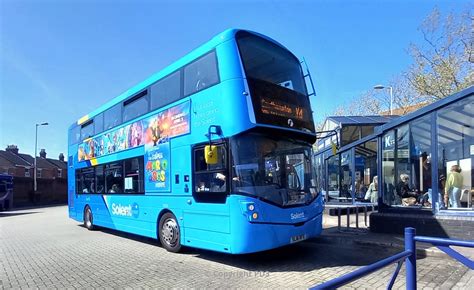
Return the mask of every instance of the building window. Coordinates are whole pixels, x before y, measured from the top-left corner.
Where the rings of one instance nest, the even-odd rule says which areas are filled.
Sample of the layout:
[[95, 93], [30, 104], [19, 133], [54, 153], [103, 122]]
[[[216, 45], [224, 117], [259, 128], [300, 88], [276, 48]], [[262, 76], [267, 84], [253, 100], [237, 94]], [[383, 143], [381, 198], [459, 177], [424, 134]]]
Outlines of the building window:
[[147, 91], [145, 90], [126, 101], [124, 102], [123, 109], [123, 122], [125, 122], [131, 120], [148, 112], [148, 98]]
[[150, 92], [151, 98], [151, 110], [159, 108], [176, 101], [181, 98], [181, 71], [178, 71], [160, 80], [151, 86]]
[[351, 196], [352, 184], [352, 177], [353, 173], [351, 168], [352, 162], [352, 152], [350, 151], [345, 151], [347, 152], [342, 152], [340, 155], [341, 160], [340, 169], [340, 190], [341, 188], [340, 196], [341, 200], [344, 199], [349, 199], [353, 196]]
[[431, 145], [431, 115], [425, 115], [398, 127], [394, 131], [390, 131], [382, 137], [383, 155], [383, 174], [384, 202], [388, 205], [405, 207], [420, 208], [424, 207], [431, 208], [432, 198], [431, 157], [432, 146]]
[[25, 169], [25, 177], [30, 177], [30, 170], [29, 169]]
[[436, 119], [438, 132], [437, 136], [438, 154], [438, 186], [441, 200], [440, 204], [442, 209], [452, 210], [461, 209], [473, 209], [474, 191], [474, 118], [474, 96], [470, 96], [438, 111]]
[[58, 176], [57, 174], [58, 178], [62, 178], [62, 169], [58, 169]]
[[42, 170], [43, 169], [39, 168], [37, 170], [37, 178], [42, 178]]
[[184, 94], [189, 95], [197, 92], [207, 88], [219, 82], [216, 57], [216, 53], [212, 51], [192, 63], [188, 65], [184, 68]]
[[319, 193], [321, 190], [325, 190], [324, 181], [324, 163], [323, 154], [319, 154], [313, 157], [313, 167], [315, 170], [316, 184], [316, 188]]
[[327, 175], [328, 173], [327, 180], [327, 200], [329, 201], [332, 199], [337, 199], [340, 197], [339, 182], [339, 172], [340, 168], [339, 163], [339, 155], [335, 155], [330, 157], [327, 161]]
[[355, 147], [355, 185], [354, 194], [357, 200], [374, 203], [376, 203], [378, 199], [378, 185], [377, 162], [377, 140], [371, 140]]
[[395, 181], [396, 183], [395, 174], [395, 131], [391, 130], [382, 136], [382, 158], [383, 190], [383, 202], [388, 205], [394, 203], [395, 193]]

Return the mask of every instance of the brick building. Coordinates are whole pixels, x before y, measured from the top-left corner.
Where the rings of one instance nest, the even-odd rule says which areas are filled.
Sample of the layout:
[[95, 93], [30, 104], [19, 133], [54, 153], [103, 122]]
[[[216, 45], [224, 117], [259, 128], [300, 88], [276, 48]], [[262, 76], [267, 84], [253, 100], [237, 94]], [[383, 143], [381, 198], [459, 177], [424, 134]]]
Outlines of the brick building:
[[[19, 149], [13, 145], [9, 145], [5, 151], [0, 149], [0, 173], [7, 174], [16, 177], [33, 177], [33, 165], [27, 161], [19, 155]], [[33, 159], [33, 157], [30, 158]]]
[[40, 150], [40, 155], [37, 159], [37, 192], [33, 191], [34, 163], [34, 157], [28, 154], [20, 153], [17, 145], [10, 145], [4, 150], [0, 150], [0, 173], [8, 174], [14, 177], [14, 187], [13, 191], [14, 201], [14, 206], [20, 206], [40, 203], [44, 204], [49, 203], [65, 202], [67, 199], [67, 163], [64, 159], [62, 152], [57, 159], [48, 158], [45, 149]]

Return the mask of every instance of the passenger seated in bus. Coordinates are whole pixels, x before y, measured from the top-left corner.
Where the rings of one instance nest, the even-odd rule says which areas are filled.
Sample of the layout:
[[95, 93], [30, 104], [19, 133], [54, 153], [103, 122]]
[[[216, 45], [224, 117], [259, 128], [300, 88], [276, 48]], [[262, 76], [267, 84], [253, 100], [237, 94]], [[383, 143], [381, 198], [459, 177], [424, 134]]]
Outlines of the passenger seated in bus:
[[206, 186], [206, 182], [202, 180], [198, 182], [196, 188], [196, 192], [204, 192], [209, 191], [209, 187]]
[[109, 189], [109, 193], [119, 193], [120, 191], [119, 186], [117, 184], [113, 184], [110, 190]]
[[220, 173], [216, 173], [214, 179], [212, 183], [211, 191], [214, 192], [222, 192], [226, 191], [226, 177], [224, 174]]

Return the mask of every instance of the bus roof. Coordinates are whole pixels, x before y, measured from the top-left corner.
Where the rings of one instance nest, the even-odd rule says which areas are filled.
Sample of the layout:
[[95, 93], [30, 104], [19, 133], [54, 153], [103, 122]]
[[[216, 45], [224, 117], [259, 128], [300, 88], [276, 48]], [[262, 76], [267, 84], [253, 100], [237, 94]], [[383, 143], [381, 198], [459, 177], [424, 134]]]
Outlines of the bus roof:
[[112, 99], [90, 113], [82, 117], [71, 125], [70, 128], [84, 123], [97, 115], [141, 91], [162, 78], [179, 69], [208, 52], [220, 44], [234, 38], [239, 31], [244, 31], [259, 36], [280, 46], [285, 49], [285, 47], [276, 41], [264, 35], [251, 31], [240, 29], [235, 29], [231, 28], [220, 33], [207, 42], [196, 48], [181, 58], [157, 72], [153, 74], [148, 78], [120, 94], [120, 95]]

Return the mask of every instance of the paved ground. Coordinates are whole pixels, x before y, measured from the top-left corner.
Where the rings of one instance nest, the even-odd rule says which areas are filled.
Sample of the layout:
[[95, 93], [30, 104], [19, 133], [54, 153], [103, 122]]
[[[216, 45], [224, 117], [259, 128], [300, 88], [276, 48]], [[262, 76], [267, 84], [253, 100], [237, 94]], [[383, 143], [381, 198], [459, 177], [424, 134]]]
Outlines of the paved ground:
[[[89, 232], [75, 221], [68, 219], [65, 206], [26, 210], [4, 214], [0, 213], [0, 288], [26, 288], [37, 287], [44, 288], [137, 287], [220, 288], [306, 288], [338, 276], [392, 254], [398, 250], [360, 245], [347, 247], [309, 241], [284, 248], [257, 254], [236, 256], [192, 249], [187, 249], [183, 254], [172, 254], [165, 251], [153, 240], [107, 230]], [[466, 289], [474, 284], [473, 273], [451, 258], [430, 257], [418, 259], [418, 285], [419, 289], [448, 288]], [[377, 272], [343, 288], [371, 289], [385, 288], [395, 265]], [[394, 288], [404, 289], [404, 271], [402, 270]]]

